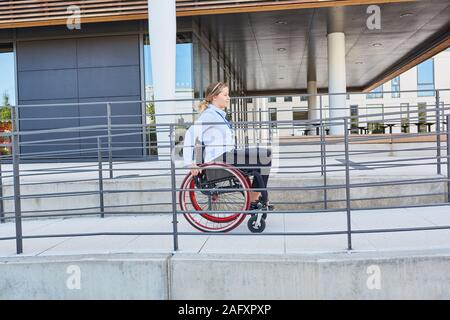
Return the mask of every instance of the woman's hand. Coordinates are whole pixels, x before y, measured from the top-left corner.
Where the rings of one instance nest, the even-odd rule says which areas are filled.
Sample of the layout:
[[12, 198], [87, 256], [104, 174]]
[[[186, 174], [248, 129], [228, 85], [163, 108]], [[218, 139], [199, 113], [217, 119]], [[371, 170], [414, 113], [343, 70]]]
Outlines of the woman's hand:
[[202, 172], [202, 171], [196, 164], [192, 164], [194, 165], [191, 165], [190, 171], [193, 176], [196, 176]]

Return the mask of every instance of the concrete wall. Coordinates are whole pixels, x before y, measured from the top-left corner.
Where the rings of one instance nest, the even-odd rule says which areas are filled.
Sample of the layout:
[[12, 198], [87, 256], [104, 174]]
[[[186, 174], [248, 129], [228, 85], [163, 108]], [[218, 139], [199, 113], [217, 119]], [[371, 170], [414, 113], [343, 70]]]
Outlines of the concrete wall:
[[222, 300], [237, 299], [450, 299], [450, 251], [443, 250], [434, 252], [342, 253], [315, 255], [233, 255], [157, 254], [127, 254], [48, 257], [17, 257], [0, 259], [0, 299], [196, 299], [201, 300], [218, 299]]
[[[252, 257], [232, 256], [212, 256], [201, 259], [197, 256], [176, 256], [171, 260], [172, 292], [172, 299], [448, 299], [450, 295], [450, 276], [447, 271], [450, 264], [450, 255], [398, 256], [387, 257], [380, 253], [375, 255], [355, 254], [344, 254], [318, 256], [270, 256], [256, 255]], [[380, 286], [370, 277], [379, 271]], [[213, 272], [203, 272], [209, 269]]]
[[44, 258], [26, 258], [0, 259], [0, 269], [2, 273], [0, 280], [0, 300], [5, 299], [168, 299], [167, 272], [167, 255], [132, 255], [122, 254], [111, 256], [79, 256]]

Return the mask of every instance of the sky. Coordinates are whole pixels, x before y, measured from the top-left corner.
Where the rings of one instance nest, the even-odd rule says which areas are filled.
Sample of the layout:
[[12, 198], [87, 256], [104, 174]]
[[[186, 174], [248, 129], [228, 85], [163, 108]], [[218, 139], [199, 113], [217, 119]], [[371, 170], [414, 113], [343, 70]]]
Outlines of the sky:
[[12, 52], [7, 53], [0, 53], [0, 103], [4, 102], [3, 101], [3, 94], [6, 93], [9, 95], [9, 100], [11, 105], [15, 104], [14, 80], [14, 57]]

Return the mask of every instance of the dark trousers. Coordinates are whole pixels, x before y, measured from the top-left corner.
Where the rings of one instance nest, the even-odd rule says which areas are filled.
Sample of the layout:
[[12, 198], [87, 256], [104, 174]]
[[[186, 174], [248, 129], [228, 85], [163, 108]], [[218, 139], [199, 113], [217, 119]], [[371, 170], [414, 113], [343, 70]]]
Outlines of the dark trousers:
[[[255, 148], [234, 149], [213, 160], [219, 162], [223, 162], [239, 168], [243, 171], [254, 175], [254, 176], [251, 188], [262, 188], [266, 189], [267, 187], [272, 161], [272, 153], [271, 149], [255, 147]], [[268, 194], [266, 190], [257, 190], [256, 192], [262, 192], [262, 202], [268, 202]]]

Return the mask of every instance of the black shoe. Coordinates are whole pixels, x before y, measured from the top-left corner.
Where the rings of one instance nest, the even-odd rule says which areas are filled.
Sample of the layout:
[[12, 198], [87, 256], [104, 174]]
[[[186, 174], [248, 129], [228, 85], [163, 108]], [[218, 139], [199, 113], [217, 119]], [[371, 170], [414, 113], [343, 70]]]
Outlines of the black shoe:
[[249, 210], [252, 211], [257, 211], [262, 210], [263, 206], [263, 204], [259, 201], [254, 201], [256, 202], [251, 202]]
[[259, 202], [263, 205], [263, 210], [269, 211], [273, 211], [274, 210], [274, 206], [272, 205], [267, 205], [267, 203], [263, 203], [262, 198], [262, 197], [260, 194], [258, 201]]
[[[251, 211], [273, 211], [274, 207], [274, 206], [265, 204], [260, 201], [254, 201], [256, 202], [252, 202], [249, 209]], [[261, 218], [265, 220], [267, 217], [267, 213], [264, 212]], [[252, 217], [257, 215], [258, 213], [257, 214], [256, 212], [251, 214]]]

